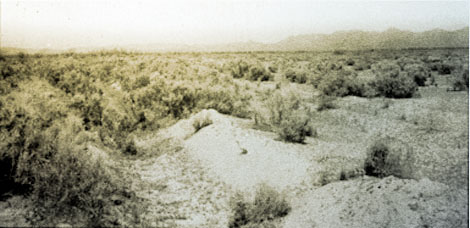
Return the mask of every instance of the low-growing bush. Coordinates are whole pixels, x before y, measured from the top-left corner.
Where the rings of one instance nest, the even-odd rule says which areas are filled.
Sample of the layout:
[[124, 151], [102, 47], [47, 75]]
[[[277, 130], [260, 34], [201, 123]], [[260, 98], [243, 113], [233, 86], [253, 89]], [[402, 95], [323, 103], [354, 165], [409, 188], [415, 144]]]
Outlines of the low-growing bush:
[[231, 74], [233, 77], [234, 78], [243, 78], [249, 72], [250, 68], [249, 64], [243, 61], [238, 61], [238, 62], [231, 64], [230, 69]]
[[365, 175], [380, 177], [380, 178], [392, 175], [401, 178], [413, 178], [414, 157], [413, 150], [405, 143], [389, 137], [385, 137], [377, 140], [369, 147], [367, 157], [364, 164]]
[[197, 132], [203, 128], [212, 124], [213, 122], [207, 114], [203, 116], [199, 116], [194, 120], [193, 125], [195, 132]]
[[111, 197], [121, 197], [128, 210], [133, 210], [131, 205], [133, 201], [138, 202], [137, 198], [130, 189], [130, 182], [126, 182], [125, 175], [119, 173], [110, 166], [111, 161], [105, 152], [89, 150], [89, 143], [97, 140], [91, 140], [84, 136], [88, 135], [81, 118], [72, 112], [67, 112], [68, 102], [62, 91], [51, 86], [47, 81], [35, 79], [20, 84], [19, 88], [0, 99], [1, 108], [0, 115], [0, 148], [1, 180], [2, 192], [9, 191], [11, 187], [21, 187], [33, 200], [35, 208], [34, 215], [40, 219], [34, 223], [47, 225], [58, 217], [67, 219], [78, 218], [78, 224], [89, 226], [114, 226], [130, 224], [135, 224], [133, 218], [122, 217], [119, 213], [124, 213], [122, 205], [119, 209]]
[[452, 83], [452, 90], [457, 91], [459, 91], [468, 90], [469, 84], [469, 76], [468, 78], [469, 70], [467, 69], [465, 69], [461, 74], [454, 77], [453, 76]]
[[317, 111], [321, 111], [325, 110], [332, 109], [336, 108], [335, 104], [333, 103], [335, 99], [335, 97], [324, 95], [320, 95], [318, 98], [317, 107]]
[[308, 76], [306, 72], [304, 71], [289, 69], [285, 72], [285, 77], [291, 82], [302, 84], [306, 83], [308, 79]]
[[232, 215], [230, 217], [228, 226], [231, 228], [248, 227], [256, 227], [265, 226], [274, 220], [285, 216], [290, 212], [291, 208], [284, 196], [266, 184], [262, 184], [257, 190], [253, 202], [248, 201], [240, 192], [233, 198], [231, 200]]
[[277, 73], [278, 69], [278, 67], [271, 65], [269, 67], [268, 65], [268, 70], [272, 73]]
[[281, 139], [290, 142], [303, 143], [306, 137], [314, 135], [315, 132], [310, 123], [310, 120], [313, 113], [310, 109], [302, 105], [299, 98], [291, 91], [276, 90], [265, 102], [263, 107], [258, 107], [254, 115], [255, 122], [258, 126], [267, 127], [277, 133]]
[[430, 63], [430, 69], [433, 71], [437, 71], [439, 74], [444, 75], [448, 75], [452, 73], [452, 72], [455, 68], [454, 66], [448, 63], [439, 61], [438, 62], [434, 62]]
[[393, 63], [380, 63], [375, 65], [373, 71], [376, 75], [375, 80], [371, 84], [372, 87], [375, 88], [380, 95], [389, 98], [408, 98], [413, 97], [417, 90], [417, 85], [415, 81], [409, 75], [405, 73], [400, 71], [400, 67]]
[[415, 82], [418, 86], [425, 86], [426, 79], [430, 77], [430, 72], [428, 72], [426, 68], [422, 65], [418, 64], [414, 63], [416, 64], [412, 64], [406, 65], [404, 66], [404, 70], [408, 75], [408, 76], [412, 77]]
[[363, 92], [363, 88], [355, 80], [357, 75], [353, 72], [349, 71], [341, 70], [339, 71], [334, 71], [327, 74], [323, 76], [318, 85], [318, 88], [323, 95], [330, 96], [342, 97], [350, 95], [362, 96]]
[[229, 70], [233, 78], [239, 79], [243, 78], [252, 81], [268, 81], [273, 80], [273, 77], [270, 71], [266, 70], [264, 66], [260, 63], [256, 64], [250, 64], [244, 61], [239, 61], [237, 62], [228, 64]]
[[351, 66], [353, 66], [355, 63], [356, 62], [352, 59], [347, 59], [346, 61], [346, 65]]
[[263, 66], [259, 65], [253, 65], [255, 66], [251, 66], [248, 77], [246, 78], [252, 81], [268, 81], [272, 80], [272, 76], [271, 73], [266, 70]]

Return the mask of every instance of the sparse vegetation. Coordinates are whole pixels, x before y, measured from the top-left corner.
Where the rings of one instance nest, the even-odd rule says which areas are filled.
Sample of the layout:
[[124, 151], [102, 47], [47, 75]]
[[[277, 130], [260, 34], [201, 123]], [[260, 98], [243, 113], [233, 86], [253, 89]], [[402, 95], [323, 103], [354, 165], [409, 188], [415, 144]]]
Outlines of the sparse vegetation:
[[[61, 222], [78, 226], [119, 226], [140, 227], [177, 226], [172, 221], [193, 219], [178, 211], [165, 209], [190, 205], [168, 200], [160, 193], [173, 191], [170, 180], [179, 181], [186, 194], [192, 191], [218, 197], [223, 190], [212, 191], [212, 179], [203, 185], [189, 188], [188, 179], [203, 179], [202, 174], [196, 178], [175, 180], [189, 170], [194, 171], [185, 157], [176, 157], [182, 147], [167, 137], [182, 133], [177, 131], [167, 134], [166, 128], [204, 109], [214, 109], [219, 113], [246, 119], [228, 117], [236, 131], [222, 131], [221, 137], [232, 136], [238, 144], [224, 143], [229, 148], [234, 148], [234, 154], [241, 164], [255, 163], [260, 154], [256, 143], [248, 144], [242, 140], [263, 138], [263, 147], [278, 146], [286, 153], [275, 154], [271, 147], [268, 157], [276, 160], [279, 154], [291, 156], [290, 148], [304, 148], [299, 162], [324, 153], [331, 155], [327, 166], [342, 166], [347, 160], [348, 168], [314, 170], [315, 183], [322, 185], [341, 180], [349, 180], [364, 173], [381, 178], [389, 176], [420, 179], [424, 178], [454, 186], [466, 186], [468, 182], [465, 159], [468, 152], [468, 131], [462, 128], [469, 111], [465, 108], [468, 92], [459, 92], [468, 89], [468, 53], [461, 50], [439, 50], [395, 50], [315, 52], [180, 53], [138, 53], [119, 51], [107, 51], [83, 53], [1, 55], [0, 64], [0, 198], [6, 199], [12, 195], [19, 195], [33, 202], [33, 211], [28, 219], [32, 226], [55, 226]], [[240, 196], [231, 207], [230, 227], [276, 227], [278, 221], [291, 210], [284, 196], [266, 186], [259, 189], [253, 201]], [[183, 133], [197, 131], [213, 123], [208, 115], [200, 115], [184, 125]], [[143, 184], [135, 172], [138, 162], [149, 166], [142, 168], [162, 175]], [[215, 200], [210, 197], [203, 202], [218, 204], [206, 210], [216, 213], [227, 208], [224, 200]], [[154, 162], [174, 162], [176, 167], [151, 166]], [[148, 209], [148, 199], [165, 199], [154, 203], [158, 208]], [[157, 225], [150, 223], [146, 214], [156, 215], [162, 213], [161, 217], [152, 216]], [[381, 134], [386, 136], [370, 142], [368, 136]], [[274, 174], [285, 179], [285, 168]], [[219, 124], [209, 127], [220, 133]], [[198, 139], [199, 134], [184, 140]], [[183, 162], [188, 162], [184, 168], [178, 166]], [[224, 192], [223, 197], [230, 197], [230, 193]], [[280, 140], [300, 144], [286, 144]], [[160, 149], [160, 144], [171, 149]]]
[[253, 201], [251, 202], [240, 193], [239, 193], [233, 198], [231, 203], [232, 213], [229, 223], [229, 228], [248, 227], [265, 227], [269, 225], [269, 223], [278, 218], [284, 217], [290, 212], [291, 208], [284, 195], [280, 194], [276, 190], [265, 184], [262, 184], [257, 190]]
[[330, 109], [334, 109], [336, 107], [333, 102], [334, 102], [335, 98], [335, 97], [323, 95], [320, 95], [318, 99], [318, 104], [317, 111], [321, 111]]
[[391, 175], [402, 178], [413, 178], [413, 164], [415, 160], [413, 156], [413, 151], [407, 145], [400, 142], [394, 142], [392, 138], [386, 137], [377, 140], [373, 142], [368, 151], [368, 155], [365, 161], [364, 166], [365, 174], [382, 178]]
[[208, 115], [204, 115], [204, 116], [198, 118], [194, 120], [193, 125], [194, 129], [195, 127], [195, 132], [197, 132], [201, 129], [212, 124], [213, 122]]
[[469, 84], [469, 78], [468, 76], [469, 72], [468, 68], [464, 70], [463, 71], [463, 72], [458, 75], [453, 77], [452, 88], [455, 91], [459, 91], [468, 90]]

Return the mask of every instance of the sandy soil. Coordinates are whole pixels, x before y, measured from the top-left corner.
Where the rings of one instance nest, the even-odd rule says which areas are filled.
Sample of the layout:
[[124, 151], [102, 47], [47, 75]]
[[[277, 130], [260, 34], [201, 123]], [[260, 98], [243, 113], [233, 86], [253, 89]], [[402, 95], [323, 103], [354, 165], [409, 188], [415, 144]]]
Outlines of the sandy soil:
[[[468, 227], [468, 192], [467, 153], [468, 133], [453, 130], [463, 123], [468, 124], [468, 114], [460, 108], [447, 110], [434, 102], [447, 102], [434, 99], [421, 99], [417, 101], [394, 101], [385, 108], [382, 100], [369, 100], [357, 98], [346, 98], [340, 101], [341, 109], [328, 110], [314, 117], [319, 136], [307, 139], [305, 144], [296, 144], [279, 141], [275, 134], [254, 129], [253, 121], [224, 115], [212, 110], [205, 110], [147, 137], [137, 141], [137, 146], [150, 155], [130, 162], [131, 168], [142, 178], [135, 182], [134, 189], [139, 196], [148, 200], [150, 206], [145, 215], [151, 227], [226, 227], [231, 213], [229, 200], [237, 191], [250, 196], [259, 184], [265, 183], [285, 193], [292, 208], [291, 212], [276, 224], [280, 227]], [[378, 134], [396, 138], [396, 146], [407, 146], [418, 154], [412, 179], [400, 179], [395, 177], [379, 178], [364, 176], [362, 169], [368, 145]], [[0, 225], [5, 226], [27, 226], [26, 215], [27, 199], [12, 198], [0, 204]], [[420, 123], [419, 116], [437, 109], [434, 118], [441, 120], [436, 124], [431, 123], [437, 129], [426, 129], [430, 123]], [[213, 123], [197, 131], [193, 123], [206, 117]], [[346, 174], [348, 180], [341, 180], [341, 173]], [[411, 107], [421, 106], [418, 113]], [[448, 104], [453, 107], [461, 107], [456, 104]]]
[[[253, 129], [251, 120], [244, 120], [220, 114], [213, 110], [204, 110], [190, 118], [179, 122], [161, 133], [182, 147], [175, 152], [165, 154], [157, 158], [136, 163], [144, 180], [164, 186], [156, 187], [145, 196], [158, 204], [153, 213], [157, 218], [164, 211], [180, 217], [170, 219], [173, 225], [184, 227], [226, 227], [229, 215], [228, 200], [234, 192], [241, 191], [248, 195], [252, 194], [257, 185], [264, 183], [286, 193], [293, 209], [291, 213], [280, 222], [280, 227], [466, 227], [468, 223], [467, 190], [423, 177], [416, 180], [391, 177], [382, 179], [364, 176], [360, 169], [365, 155], [364, 141], [345, 140], [332, 142], [327, 133], [318, 139], [309, 138], [306, 144], [295, 144], [278, 141], [274, 134]], [[196, 132], [192, 123], [201, 118], [209, 118], [214, 123]], [[351, 174], [348, 181], [340, 181], [340, 172]], [[359, 133], [358, 137], [374, 132], [367, 131]], [[340, 110], [334, 110], [333, 115], [342, 115]]]

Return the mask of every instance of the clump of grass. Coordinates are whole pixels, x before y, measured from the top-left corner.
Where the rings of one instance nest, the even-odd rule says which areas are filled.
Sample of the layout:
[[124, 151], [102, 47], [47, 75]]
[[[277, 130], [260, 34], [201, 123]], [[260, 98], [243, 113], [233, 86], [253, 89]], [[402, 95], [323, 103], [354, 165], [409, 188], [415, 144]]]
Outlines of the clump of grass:
[[408, 147], [406, 143], [397, 141], [387, 137], [374, 141], [368, 150], [367, 157], [364, 164], [364, 170], [366, 175], [379, 177], [380, 178], [392, 175], [397, 177], [404, 178], [413, 178], [413, 173], [414, 157], [412, 149]]
[[383, 99], [383, 102], [381, 106], [381, 109], [388, 109], [393, 103], [393, 101], [388, 99]]
[[247, 227], [259, 227], [271, 223], [276, 219], [286, 216], [290, 212], [291, 208], [287, 201], [285, 196], [279, 193], [275, 189], [263, 183], [257, 190], [253, 201], [251, 202], [246, 199], [241, 193], [237, 193], [235, 197], [231, 199], [232, 214], [228, 224], [230, 228]]
[[199, 116], [199, 117], [194, 119], [193, 124], [194, 129], [195, 127], [195, 132], [197, 132], [203, 128], [212, 124], [213, 124], [213, 122], [208, 115], [203, 115], [205, 116]]
[[336, 98], [332, 96], [322, 95], [320, 95], [318, 99], [317, 110], [317, 111], [321, 111], [325, 110], [332, 109], [336, 108], [336, 106], [334, 103], [334, 102]]
[[131, 137], [127, 137], [125, 140], [123, 151], [124, 154], [131, 155], [136, 155], [138, 154], [138, 150], [136, 146], [135, 142]]

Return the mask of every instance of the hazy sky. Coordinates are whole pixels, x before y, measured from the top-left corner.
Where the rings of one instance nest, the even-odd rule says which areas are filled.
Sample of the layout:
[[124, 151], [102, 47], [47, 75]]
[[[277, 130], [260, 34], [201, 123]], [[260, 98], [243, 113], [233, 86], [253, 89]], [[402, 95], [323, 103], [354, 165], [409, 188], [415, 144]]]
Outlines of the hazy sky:
[[469, 20], [469, 1], [340, 1], [270, 1], [262, 0], [226, 1], [217, 0], [115, 1], [93, 1], [63, 0], [31, 1], [1, 0], [1, 45], [30, 48], [63, 48], [154, 43], [171, 43], [202, 44], [252, 41], [267, 42], [276, 42], [293, 35], [313, 33], [331, 33], [335, 31], [357, 29], [372, 31], [382, 31], [392, 27], [406, 30], [421, 31], [437, 28], [452, 30], [468, 26]]

